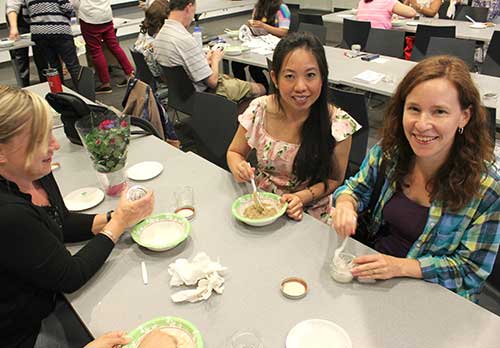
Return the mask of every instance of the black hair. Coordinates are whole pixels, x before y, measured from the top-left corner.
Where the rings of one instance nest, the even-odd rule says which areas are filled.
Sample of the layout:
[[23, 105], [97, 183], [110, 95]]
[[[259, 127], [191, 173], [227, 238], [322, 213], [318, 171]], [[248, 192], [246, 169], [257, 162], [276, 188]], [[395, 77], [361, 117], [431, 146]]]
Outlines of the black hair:
[[171, 12], [172, 11], [178, 10], [180, 11], [184, 10], [189, 4], [195, 4], [195, 0], [170, 0], [169, 8]]
[[255, 6], [255, 13], [253, 19], [257, 20], [261, 20], [265, 17], [267, 19], [266, 24], [270, 24], [272, 20], [276, 16], [282, 2], [281, 0], [258, 0]]
[[[293, 164], [293, 174], [301, 181], [310, 180], [311, 185], [322, 181], [325, 185], [325, 190], [328, 189], [327, 185], [327, 181], [331, 176], [334, 165], [331, 160], [333, 152], [336, 142], [331, 133], [331, 123], [328, 100], [328, 66], [323, 46], [317, 37], [309, 33], [302, 32], [300, 33], [292, 33], [280, 40], [274, 51], [273, 57], [272, 68], [278, 81], [283, 64], [288, 54], [297, 49], [302, 48], [311, 52], [316, 59], [319, 69], [322, 82], [321, 92], [318, 98], [311, 107], [309, 116], [302, 126], [301, 135], [301, 144]], [[283, 111], [279, 91], [277, 88], [274, 93], [280, 107]]]

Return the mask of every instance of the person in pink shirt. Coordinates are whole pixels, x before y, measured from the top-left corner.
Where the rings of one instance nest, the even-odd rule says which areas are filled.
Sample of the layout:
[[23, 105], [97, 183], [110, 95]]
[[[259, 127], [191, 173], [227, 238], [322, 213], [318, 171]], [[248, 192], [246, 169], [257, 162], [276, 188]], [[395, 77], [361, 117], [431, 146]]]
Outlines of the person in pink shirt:
[[391, 19], [393, 14], [408, 18], [416, 16], [416, 11], [411, 7], [403, 4], [396, 0], [360, 0], [358, 5], [357, 14], [357, 19], [361, 21], [371, 21], [371, 28], [392, 29], [392, 24]]

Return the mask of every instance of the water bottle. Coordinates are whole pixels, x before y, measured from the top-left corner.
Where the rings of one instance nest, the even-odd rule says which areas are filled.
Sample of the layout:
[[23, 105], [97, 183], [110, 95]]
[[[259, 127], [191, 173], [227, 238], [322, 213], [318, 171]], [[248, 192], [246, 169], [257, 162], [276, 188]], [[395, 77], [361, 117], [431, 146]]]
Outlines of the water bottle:
[[195, 26], [193, 34], [192, 34], [195, 39], [198, 43], [201, 48], [203, 45], [202, 39], [202, 35], [201, 28], [199, 26]]

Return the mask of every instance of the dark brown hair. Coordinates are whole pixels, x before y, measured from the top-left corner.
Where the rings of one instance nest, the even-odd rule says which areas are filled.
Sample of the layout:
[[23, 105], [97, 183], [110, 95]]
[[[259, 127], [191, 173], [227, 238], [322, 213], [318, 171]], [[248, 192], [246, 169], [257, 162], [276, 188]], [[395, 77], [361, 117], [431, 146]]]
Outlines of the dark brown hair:
[[266, 23], [272, 25], [273, 20], [276, 16], [282, 2], [281, 0], [258, 0], [255, 6], [255, 11], [253, 19], [258, 20], [262, 20], [265, 16], [266, 20]]
[[381, 145], [385, 154], [396, 160], [396, 165], [394, 175], [391, 179], [396, 181], [399, 190], [403, 186], [405, 176], [411, 171], [413, 163], [414, 153], [405, 135], [403, 127], [403, 117], [405, 101], [407, 97], [416, 86], [428, 80], [443, 78], [449, 81], [456, 88], [460, 105], [462, 110], [470, 109], [471, 118], [463, 130], [463, 134], [457, 134], [447, 159], [427, 185], [431, 201], [439, 200], [443, 201], [445, 209], [452, 211], [457, 211], [465, 206], [479, 191], [482, 174], [488, 171], [488, 163], [494, 160], [492, 139], [488, 129], [487, 111], [481, 104], [480, 95], [472, 79], [466, 64], [458, 58], [449, 56], [435, 56], [424, 60], [414, 67], [401, 82], [390, 102], [384, 121]]
[[160, 30], [164, 23], [165, 19], [167, 19], [170, 11], [169, 8], [169, 0], [155, 0], [145, 12], [145, 20], [141, 23], [140, 32], [144, 34], [146, 33], [151, 36], [156, 35]]

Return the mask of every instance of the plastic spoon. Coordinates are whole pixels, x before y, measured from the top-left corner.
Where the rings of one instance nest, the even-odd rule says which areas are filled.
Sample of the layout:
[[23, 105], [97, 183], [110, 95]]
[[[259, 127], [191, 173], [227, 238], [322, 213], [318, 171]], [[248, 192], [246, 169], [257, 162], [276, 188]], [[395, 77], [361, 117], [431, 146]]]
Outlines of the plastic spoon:
[[338, 260], [339, 259], [339, 255], [342, 253], [346, 246], [347, 242], [349, 238], [347, 236], [343, 241], [340, 247], [337, 248], [334, 253], [334, 261]]
[[257, 189], [254, 178], [252, 176], [251, 181], [251, 182], [253, 189], [253, 199], [255, 206], [259, 209], [257, 210], [263, 211], [264, 209], [264, 207], [260, 200], [259, 196], [258, 195]]
[[474, 24], [478, 23], [474, 20], [474, 19], [467, 15], [465, 15], [466, 18]]

